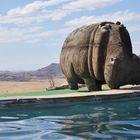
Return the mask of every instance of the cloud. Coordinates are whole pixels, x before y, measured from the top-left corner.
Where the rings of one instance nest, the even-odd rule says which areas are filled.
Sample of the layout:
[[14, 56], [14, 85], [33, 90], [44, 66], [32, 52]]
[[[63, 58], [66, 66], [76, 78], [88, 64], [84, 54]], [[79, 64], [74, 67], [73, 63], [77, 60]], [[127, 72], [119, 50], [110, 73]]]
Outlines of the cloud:
[[0, 43], [13, 43], [18, 42], [31, 43], [35, 43], [43, 41], [46, 41], [50, 39], [53, 40], [57, 40], [60, 35], [65, 36], [72, 31], [72, 28], [71, 27], [61, 28], [56, 31], [57, 30], [45, 30], [45, 28], [38, 26], [34, 26], [36, 27], [16, 28], [10, 28], [6, 27], [4, 28], [0, 28]]
[[[81, 0], [49, 0], [45, 1], [35, 1], [24, 6], [15, 8], [8, 11], [6, 15], [5, 16], [1, 15], [0, 18], [0, 26], [1, 24], [0, 33], [0, 43], [19, 42], [21, 41], [33, 43], [34, 42], [38, 42], [52, 37], [56, 37], [56, 38], [61, 35], [65, 36], [75, 28], [83, 25], [87, 25], [93, 23], [95, 23], [106, 20], [115, 21], [119, 20], [122, 21], [127, 21], [136, 20], [140, 19], [140, 14], [132, 12], [128, 11], [130, 10], [115, 12], [116, 13], [107, 14], [99, 16], [84, 16], [68, 21], [60, 28], [56, 30], [49, 30], [45, 29], [44, 22], [48, 23], [48, 20], [59, 20], [68, 15], [77, 12], [81, 11], [94, 10], [98, 9], [98, 8], [114, 4], [121, 1], [122, 0], [113, 0], [115, 1], [109, 0], [89, 0], [85, 1]], [[137, 29], [133, 27], [132, 30], [136, 30]]]
[[[103, 21], [113, 21], [115, 22], [119, 20], [120, 21], [124, 23], [125, 22], [131, 21], [140, 20], [140, 14], [138, 13], [131, 12], [128, 10], [124, 11], [119, 11], [111, 14], [107, 14], [99, 16], [83, 16], [79, 18], [74, 19], [65, 23], [65, 26], [59, 29], [55, 30], [48, 30], [44, 28], [46, 27], [36, 26], [39, 24], [35, 24], [33, 27], [29, 26], [21, 28], [22, 27], [10, 28], [12, 27], [6, 28], [0, 28], [0, 42], [6, 43], [13, 42], [22, 41], [26, 42], [31, 43], [39, 42], [50, 38], [58, 38], [60, 35], [64, 37], [73, 30], [77, 27], [84, 25], [92, 24], [95, 23]], [[134, 23], [132, 24], [128, 24], [128, 28], [130, 32], [139, 31], [140, 27], [138, 24], [134, 25]], [[25, 20], [25, 22], [29, 22], [30, 18], [27, 20]], [[18, 24], [20, 23], [17, 19]]]
[[113, 0], [115, 1], [109, 0], [85, 0], [87, 1], [81, 0], [70, 0], [72, 1], [63, 5], [62, 6], [60, 9], [56, 9], [53, 13], [52, 11], [51, 18], [53, 20], [59, 20], [68, 15], [73, 13], [82, 11], [87, 10], [97, 10], [95, 9], [100, 8], [102, 7], [111, 5], [121, 1], [122, 0]]
[[110, 0], [85, 0], [87, 1], [81, 0], [76, 0], [72, 1], [66, 5], [65, 5], [61, 8], [65, 10], [67, 11], [67, 10], [72, 12], [75, 11], [80, 11], [84, 9], [89, 10], [94, 10], [98, 8], [99, 7], [108, 6], [116, 3], [122, 1], [120, 0], [112, 0], [114, 1]]
[[53, 6], [58, 5], [68, 0], [50, 0], [48, 1], [36, 1], [32, 3], [30, 3], [22, 7], [18, 7], [14, 9], [9, 10], [7, 14], [9, 17], [20, 16], [29, 16], [27, 15], [31, 16], [30, 15], [40, 11], [42, 11], [46, 8], [50, 6]]
[[[39, 33], [42, 31], [42, 27], [31, 27], [20, 29], [22, 28], [18, 29], [20, 28], [12, 28], [7, 27], [3, 28], [0, 28], [0, 43], [5, 43], [18, 42], [23, 41], [28, 42], [30, 40], [41, 39], [39, 38], [38, 37]], [[46, 36], [50, 35], [49, 34], [49, 33], [47, 34], [46, 32]]]
[[0, 24], [13, 24], [21, 26], [22, 25], [27, 25], [32, 23], [36, 23], [45, 21], [46, 19], [53, 18], [53, 16], [54, 16], [56, 12], [55, 12], [56, 10], [51, 11], [46, 9], [49, 8], [53, 6], [58, 6], [62, 3], [65, 3], [70, 0], [50, 0], [48, 1], [36, 1], [32, 3], [30, 3], [22, 7], [19, 7], [9, 10], [6, 15], [1, 15], [0, 18]]
[[100, 16], [83, 16], [79, 18], [74, 19], [66, 22], [65, 25], [69, 26], [73, 26], [75, 27], [84, 25], [88, 25], [93, 23], [97, 23], [103, 21], [112, 21], [114, 22], [119, 21], [124, 22], [134, 20], [140, 20], [140, 13], [137, 13], [131, 12], [128, 10], [124, 11], [119, 11], [114, 13], [102, 15]]
[[38, 11], [39, 10], [44, 7], [44, 2], [42, 1], [35, 1], [35, 2], [25, 5], [27, 6], [22, 7], [18, 7], [14, 9], [9, 10], [7, 14], [9, 17], [21, 16], [25, 16], [33, 13]]
[[[30, 3], [22, 7], [19, 7], [9, 10], [6, 15], [4, 15], [0, 16], [0, 24], [15, 24], [20, 26], [21, 25], [25, 25], [33, 23], [43, 22], [47, 20], [47, 19], [56, 20], [60, 20], [64, 17], [68, 15], [79, 11], [88, 10], [94, 10], [101, 7], [110, 5], [122, 1], [120, 0], [98, 0], [85, 0], [87, 1], [79, 0], [51, 0], [47, 1], [36, 1], [32, 3]], [[55, 6], [55, 9], [51, 9], [52, 6]]]

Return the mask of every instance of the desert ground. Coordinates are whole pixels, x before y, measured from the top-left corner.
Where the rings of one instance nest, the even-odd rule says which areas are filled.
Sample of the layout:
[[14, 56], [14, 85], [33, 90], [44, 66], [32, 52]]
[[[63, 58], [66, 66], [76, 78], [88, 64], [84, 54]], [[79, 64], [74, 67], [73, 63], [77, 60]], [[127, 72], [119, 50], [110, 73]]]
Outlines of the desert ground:
[[[35, 81], [23, 82], [7, 81], [0, 81], [0, 94], [16, 93], [23, 93], [37, 91], [45, 91], [46, 89], [46, 88], [50, 87], [50, 84], [48, 80], [42, 80], [40, 81]], [[56, 79], [54, 80], [55, 82], [55, 86], [57, 86], [61, 85], [67, 81], [64, 79]]]
[[[26, 93], [31, 92], [42, 91], [46, 91], [50, 86], [49, 80], [37, 80], [35, 81], [22, 82], [8, 81], [0, 81], [0, 94], [4, 94], [17, 93]], [[58, 86], [65, 85], [67, 84], [66, 79], [54, 79], [56, 88]], [[125, 86], [124, 86], [121, 88], [126, 87], [124, 88], [128, 87], [127, 88], [132, 87], [132, 85], [127, 85]], [[106, 85], [104, 85], [104, 87], [109, 87]], [[136, 88], [138, 86], [137, 84]]]

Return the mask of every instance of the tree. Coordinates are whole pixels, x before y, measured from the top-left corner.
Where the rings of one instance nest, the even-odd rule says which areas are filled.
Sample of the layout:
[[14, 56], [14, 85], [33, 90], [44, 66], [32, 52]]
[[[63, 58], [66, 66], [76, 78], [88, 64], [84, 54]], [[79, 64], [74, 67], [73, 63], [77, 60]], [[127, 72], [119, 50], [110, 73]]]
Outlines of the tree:
[[49, 83], [51, 88], [54, 88], [55, 86], [55, 79], [54, 81], [55, 73], [53, 72], [51, 72], [47, 75]]
[[48, 77], [48, 82], [49, 80], [50, 87], [53, 87], [51, 88], [55, 87], [55, 83], [54, 76], [52, 76], [52, 75]]

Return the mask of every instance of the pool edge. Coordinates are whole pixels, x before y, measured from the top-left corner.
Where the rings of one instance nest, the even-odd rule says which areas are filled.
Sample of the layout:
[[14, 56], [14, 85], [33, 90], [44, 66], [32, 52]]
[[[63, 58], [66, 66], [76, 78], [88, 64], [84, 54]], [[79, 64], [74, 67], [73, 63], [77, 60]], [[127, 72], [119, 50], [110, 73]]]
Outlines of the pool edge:
[[82, 92], [77, 94], [77, 93], [55, 95], [41, 96], [24, 96], [6, 97], [1, 97], [0, 100], [0, 107], [6, 106], [23, 105], [28, 105], [39, 104], [37, 105], [46, 104], [44, 105], [49, 106], [66, 105], [76, 103], [98, 103], [116, 101], [122, 101], [135, 100], [139, 100], [140, 98], [140, 90], [110, 90], [108, 91], [87, 92]]

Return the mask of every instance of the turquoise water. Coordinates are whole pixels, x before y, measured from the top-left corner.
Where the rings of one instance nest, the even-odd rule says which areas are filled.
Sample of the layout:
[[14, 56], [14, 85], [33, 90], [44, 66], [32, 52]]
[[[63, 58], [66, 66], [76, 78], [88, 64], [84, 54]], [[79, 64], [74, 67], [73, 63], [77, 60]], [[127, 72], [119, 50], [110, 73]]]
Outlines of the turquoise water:
[[0, 140], [97, 140], [111, 140], [109, 139], [116, 140], [140, 140], [140, 101], [124, 101], [126, 102], [105, 103], [94, 105], [96, 104], [76, 104], [68, 106], [47, 107], [45, 105], [32, 107], [28, 106], [24, 107], [25, 106], [0, 107]]

